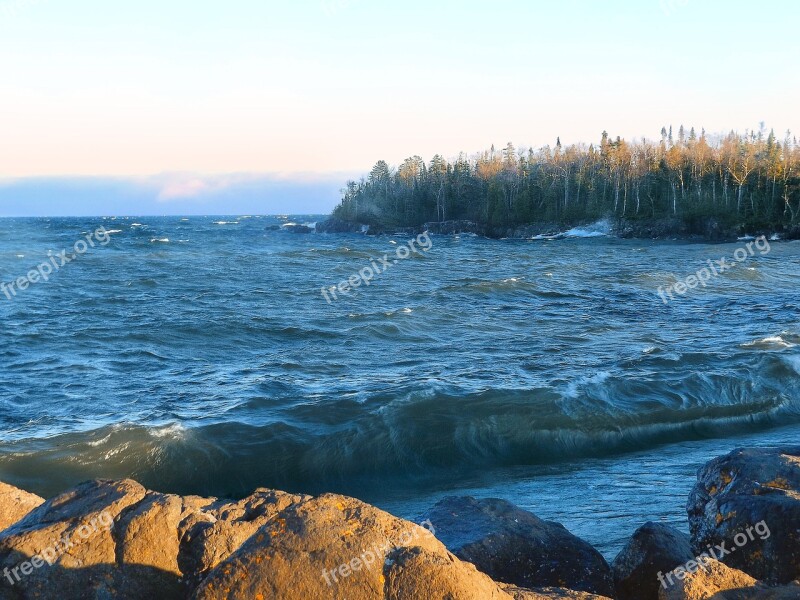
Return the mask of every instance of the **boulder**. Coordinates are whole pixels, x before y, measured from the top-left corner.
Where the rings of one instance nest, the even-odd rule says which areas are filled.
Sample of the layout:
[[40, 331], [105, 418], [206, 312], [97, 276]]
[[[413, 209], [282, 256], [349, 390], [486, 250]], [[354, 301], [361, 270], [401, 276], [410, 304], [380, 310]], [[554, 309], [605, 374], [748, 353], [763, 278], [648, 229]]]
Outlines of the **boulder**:
[[534, 590], [503, 584], [499, 586], [515, 600], [612, 600], [605, 596], [601, 596], [585, 592], [578, 592], [561, 588], [538, 588]]
[[217, 566], [203, 582], [194, 596], [196, 600], [249, 600], [256, 599], [305, 600], [311, 598], [346, 598], [350, 600], [408, 600], [422, 598], [450, 598], [454, 600], [508, 600], [512, 598], [487, 576], [453, 556], [426, 528], [395, 517], [355, 499], [329, 494], [288, 506], [229, 558]]
[[362, 224], [343, 220], [332, 217], [316, 224], [316, 233], [361, 233], [364, 227]]
[[299, 234], [307, 234], [316, 232], [315, 228], [310, 227], [306, 225], [300, 224], [285, 224], [282, 229], [290, 233]]
[[58, 590], [58, 596], [65, 599], [98, 597], [115, 589], [117, 548], [113, 530], [122, 514], [145, 498], [146, 490], [136, 482], [125, 480], [113, 482], [99, 481], [82, 484], [71, 490], [46, 502], [31, 512], [23, 519], [0, 534], [0, 567], [5, 575], [0, 581], [0, 591], [12, 590], [20, 598], [51, 598], [54, 590]]
[[250, 496], [237, 502], [218, 502], [206, 509], [207, 518], [199, 517], [185, 523], [179, 560], [181, 572], [192, 575], [194, 584], [198, 584], [211, 570], [237, 550], [242, 544], [280, 512], [292, 504], [311, 499], [307, 496], [293, 495], [284, 492], [264, 489], [259, 489]]
[[757, 579], [772, 583], [788, 583], [800, 577], [800, 447], [773, 449], [738, 449], [725, 456], [711, 461], [698, 471], [698, 481], [691, 493], [687, 507], [695, 553], [699, 555], [704, 552], [732, 567], [743, 571]]
[[0, 569], [7, 569], [10, 576], [0, 580], [0, 595], [10, 588], [20, 598], [48, 597], [55, 589], [63, 599], [122, 597], [129, 599], [184, 599], [191, 593], [208, 571], [224, 560], [255, 532], [285, 507], [303, 497], [261, 489], [249, 497], [235, 503], [191, 496], [184, 497], [147, 491], [135, 481], [101, 481], [87, 482], [42, 505], [17, 524], [0, 533]]
[[432, 523], [437, 535], [456, 556], [471, 563], [497, 581], [526, 588], [557, 587], [609, 596], [613, 596], [613, 581], [610, 568], [601, 554], [586, 542], [575, 536], [558, 523], [544, 521], [506, 501], [497, 499], [477, 500], [471, 497], [450, 497], [442, 500], [433, 507], [425, 517]]
[[0, 482], [0, 531], [1, 531], [16, 523], [24, 517], [35, 508], [44, 503], [44, 499], [36, 495], [29, 493], [7, 484]]
[[674, 576], [664, 582], [660, 588], [659, 595], [660, 600], [703, 600], [714, 597], [718, 593], [730, 590], [745, 590], [752, 592], [761, 587], [755, 579], [743, 572], [729, 567], [718, 561], [711, 559], [701, 561], [701, 563], [694, 572], [684, 571], [680, 573], [683, 577]]
[[714, 559], [704, 559], [694, 571], [685, 573], [683, 579], [675, 578], [659, 591], [659, 600], [787, 600], [800, 598], [800, 585], [793, 585], [777, 587], [769, 587], [741, 571], [733, 569]]
[[665, 524], [648, 522], [636, 531], [626, 545], [615, 558], [611, 566], [618, 600], [657, 600], [660, 586], [658, 575], [667, 573], [693, 559], [695, 555], [692, 549], [689, 536]]

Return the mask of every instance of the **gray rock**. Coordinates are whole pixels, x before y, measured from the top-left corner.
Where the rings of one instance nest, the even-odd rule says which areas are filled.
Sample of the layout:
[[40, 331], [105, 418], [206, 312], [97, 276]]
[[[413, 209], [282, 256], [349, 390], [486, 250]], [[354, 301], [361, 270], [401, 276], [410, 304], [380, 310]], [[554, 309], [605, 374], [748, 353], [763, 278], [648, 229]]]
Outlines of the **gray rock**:
[[[767, 583], [789, 583], [800, 576], [800, 447], [775, 449], [739, 449], [725, 456], [711, 461], [698, 471], [698, 481], [690, 494], [688, 512], [695, 554], [713, 551], [722, 562]], [[725, 555], [715, 546], [725, 544], [725, 551], [733, 550]]]
[[558, 523], [544, 521], [504, 500], [492, 499], [477, 500], [471, 497], [450, 497], [442, 500], [433, 507], [426, 516], [433, 524], [438, 536], [456, 556], [471, 563], [497, 581], [526, 588], [557, 587], [609, 596], [613, 596], [614, 585], [610, 568], [600, 553], [586, 542], [575, 536]]
[[665, 574], [695, 558], [691, 545], [689, 536], [668, 525], [652, 522], [648, 522], [636, 531], [626, 545], [615, 558], [611, 566], [618, 600], [657, 600], [659, 590], [662, 586], [658, 578], [659, 574]]

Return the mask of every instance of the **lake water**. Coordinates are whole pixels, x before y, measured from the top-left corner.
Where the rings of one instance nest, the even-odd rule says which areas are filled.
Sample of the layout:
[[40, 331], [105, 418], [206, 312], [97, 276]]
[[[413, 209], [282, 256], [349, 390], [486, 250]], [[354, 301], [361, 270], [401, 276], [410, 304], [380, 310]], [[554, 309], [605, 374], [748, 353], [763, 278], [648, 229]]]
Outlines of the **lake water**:
[[[101, 227], [111, 232], [107, 245], [97, 242], [42, 280], [0, 298], [0, 480], [49, 496], [89, 477], [132, 477], [157, 491], [241, 497], [259, 486], [314, 493], [333, 491], [356, 496], [410, 519], [444, 495], [461, 494], [506, 498], [544, 518], [560, 521], [611, 557], [632, 531], [647, 520], [662, 520], [686, 529], [685, 503], [699, 465], [738, 446], [800, 443], [800, 243], [719, 245], [622, 240], [580, 233], [554, 240], [490, 240], [467, 235], [423, 237], [301, 234], [269, 228], [289, 222], [311, 222], [315, 217], [139, 217], [135, 218], [0, 219], [0, 280], [9, 284], [68, 249]], [[742, 247], [748, 256], [733, 267], [666, 303], [658, 293], [726, 256], [730, 264]], [[328, 289], [350, 278], [360, 286], [345, 293]]]

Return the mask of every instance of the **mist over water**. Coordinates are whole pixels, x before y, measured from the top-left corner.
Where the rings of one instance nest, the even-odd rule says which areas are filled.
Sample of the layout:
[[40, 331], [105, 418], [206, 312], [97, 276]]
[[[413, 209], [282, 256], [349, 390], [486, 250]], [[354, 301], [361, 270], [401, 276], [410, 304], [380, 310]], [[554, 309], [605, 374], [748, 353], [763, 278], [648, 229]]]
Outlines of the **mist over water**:
[[159, 491], [237, 497], [262, 486], [314, 493], [333, 491], [354, 495], [411, 518], [442, 495], [467, 493], [506, 498], [544, 518], [559, 520], [608, 554], [645, 519], [680, 523], [697, 466], [737, 446], [800, 441], [800, 243], [779, 243], [666, 305], [656, 293], [743, 246], [619, 240], [600, 235], [500, 241], [468, 236], [433, 236], [430, 250], [402, 260], [364, 286], [328, 304], [321, 293], [408, 241], [404, 236], [294, 234], [268, 226], [315, 221], [315, 217], [140, 217], [124, 219], [0, 219], [0, 280], [10, 282], [101, 226], [112, 232], [110, 244], [92, 250], [10, 300], [0, 294], [0, 480], [46, 495], [92, 477], [132, 477]]

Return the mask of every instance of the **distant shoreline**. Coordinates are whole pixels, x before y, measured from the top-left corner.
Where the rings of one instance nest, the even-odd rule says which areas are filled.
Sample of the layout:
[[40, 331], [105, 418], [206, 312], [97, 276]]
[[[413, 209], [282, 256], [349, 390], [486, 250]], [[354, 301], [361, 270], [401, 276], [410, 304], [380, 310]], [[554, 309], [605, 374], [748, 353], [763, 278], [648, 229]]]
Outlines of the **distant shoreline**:
[[549, 240], [571, 238], [613, 237], [621, 239], [633, 239], [671, 241], [685, 241], [719, 243], [730, 243], [764, 236], [771, 241], [788, 241], [800, 239], [800, 227], [755, 228], [751, 230], [744, 225], [726, 226], [714, 218], [703, 219], [692, 225], [677, 219], [664, 219], [651, 221], [623, 219], [604, 219], [594, 222], [569, 222], [557, 223], [549, 222], [533, 223], [512, 228], [493, 228], [469, 220], [457, 220], [425, 223], [412, 226], [393, 226], [386, 224], [368, 224], [330, 217], [316, 224], [316, 233], [360, 233], [366, 235], [416, 235], [426, 232], [445, 235], [472, 234], [492, 239], [510, 239]]

